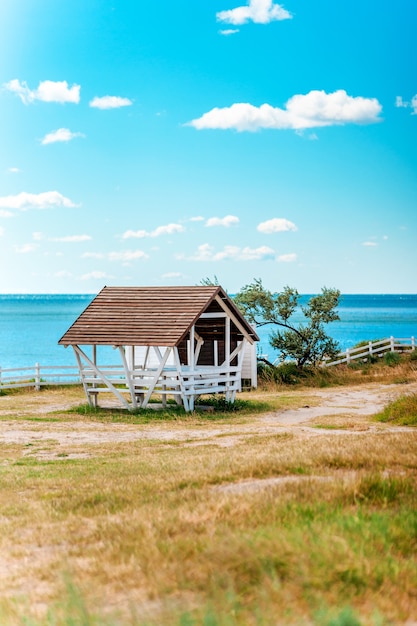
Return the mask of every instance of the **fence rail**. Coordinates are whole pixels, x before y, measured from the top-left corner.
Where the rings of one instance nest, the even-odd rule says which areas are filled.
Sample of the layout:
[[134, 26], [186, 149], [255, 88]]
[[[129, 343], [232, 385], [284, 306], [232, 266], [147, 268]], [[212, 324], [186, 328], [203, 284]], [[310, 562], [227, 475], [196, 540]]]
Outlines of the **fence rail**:
[[348, 364], [355, 360], [361, 359], [365, 360], [372, 356], [382, 357], [386, 352], [410, 352], [416, 349], [417, 346], [415, 337], [413, 336], [409, 338], [396, 338], [392, 337], [377, 341], [371, 341], [366, 344], [360, 346], [352, 349], [348, 349], [344, 352], [338, 354], [335, 359], [330, 360], [330, 359], [324, 361], [323, 365], [327, 367], [344, 363]]
[[[79, 370], [77, 365], [69, 366], [64, 365], [50, 366], [44, 366], [37, 363], [33, 366], [25, 366], [17, 368], [0, 368], [0, 390], [27, 387], [34, 387], [37, 391], [43, 386], [81, 384]], [[101, 369], [107, 370], [117, 368], [120, 370], [120, 366], [113, 366], [101, 366]]]
[[[39, 391], [42, 386], [81, 384], [79, 370], [77, 365], [69, 366], [64, 365], [50, 366], [44, 366], [37, 363], [35, 365], [16, 368], [0, 368], [0, 390], [5, 389], [32, 387]], [[386, 352], [410, 352], [417, 349], [417, 342], [415, 336], [408, 338], [397, 338], [391, 337], [378, 341], [371, 341], [366, 344], [353, 349], [349, 349], [337, 355], [335, 359], [323, 360], [323, 366], [327, 367], [344, 363], [348, 364], [359, 359], [365, 360], [372, 356], [382, 357]], [[108, 365], [99, 367], [110, 376], [115, 376], [116, 382], [118, 377], [124, 380], [124, 373], [120, 365]]]

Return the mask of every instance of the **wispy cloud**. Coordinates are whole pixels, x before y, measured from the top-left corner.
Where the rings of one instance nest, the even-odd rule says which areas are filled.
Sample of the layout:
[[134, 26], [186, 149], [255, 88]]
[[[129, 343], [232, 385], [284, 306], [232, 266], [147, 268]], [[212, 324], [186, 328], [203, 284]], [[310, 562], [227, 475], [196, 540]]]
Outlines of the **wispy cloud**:
[[297, 254], [293, 253], [290, 253], [286, 254], [278, 255], [276, 259], [278, 262], [289, 263], [295, 262], [297, 259]]
[[88, 241], [92, 240], [92, 236], [85, 234], [81, 234], [79, 235], [73, 235], [65, 236], [61, 237], [49, 238], [49, 241], [55, 242], [70, 243], [76, 243]]
[[125, 263], [130, 262], [136, 260], [145, 260], [149, 258], [148, 254], [141, 250], [128, 250], [126, 251], [112, 251], [108, 253], [94, 252], [86, 252], [82, 254], [82, 258], [107, 259], [114, 262], [120, 261]]
[[10, 218], [14, 216], [14, 214], [10, 211], [2, 209], [0, 209], [0, 217], [3, 218]]
[[60, 128], [55, 131], [53, 131], [45, 135], [41, 141], [42, 145], [47, 145], [52, 143], [61, 142], [67, 142], [75, 138], [80, 137], [85, 137], [84, 133], [78, 132], [73, 132], [66, 128]]
[[262, 222], [257, 226], [257, 231], [267, 234], [290, 231], [298, 231], [297, 227], [294, 223], [290, 221], [285, 218], [272, 218], [272, 219]]
[[374, 241], [366, 241], [361, 244], [365, 247], [374, 247], [378, 246], [378, 243]]
[[102, 253], [92, 252], [86, 252], [81, 255], [82, 257], [83, 258], [87, 258], [102, 259], [106, 256]]
[[60, 193], [56, 191], [49, 191], [37, 194], [22, 192], [16, 195], [12, 195], [0, 197], [0, 208], [21, 210], [38, 209], [45, 209], [57, 207], [73, 208], [79, 206], [71, 200]]
[[95, 271], [90, 272], [81, 276], [79, 280], [96, 280], [101, 279], [112, 278], [112, 276], [108, 275], [106, 272], [100, 271], [95, 270]]
[[115, 252], [110, 252], [108, 255], [109, 260], [112, 261], [130, 262], [131, 261], [140, 259], [141, 260], [145, 260], [149, 258], [148, 254], [141, 250], [129, 250], [125, 251]]
[[225, 30], [220, 30], [219, 33], [220, 34], [224, 36], [230, 36], [236, 34], [240, 32], [239, 29], [223, 29]]
[[417, 115], [417, 94], [412, 97], [411, 101], [407, 101], [403, 100], [402, 96], [397, 96], [396, 99], [395, 106], [398, 108], [412, 108], [412, 113], [413, 115]]
[[185, 231], [185, 227], [179, 224], [175, 223], [171, 223], [169, 224], [157, 227], [154, 231], [138, 230], [137, 231], [131, 230], [127, 230], [122, 236], [123, 239], [136, 238], [158, 237], [162, 235], [167, 234], [181, 233]]
[[107, 109], [114, 109], [133, 105], [133, 101], [127, 98], [123, 97], [115, 96], [111, 96], [107, 95], [102, 97], [96, 97], [91, 100], [89, 104], [90, 107], [104, 110]]
[[21, 172], [22, 171], [18, 168], [16, 167], [9, 167], [7, 170], [9, 173], [16, 174]]
[[227, 227], [238, 224], [240, 220], [237, 216], [228, 215], [222, 218], [214, 217], [207, 219], [205, 226], [208, 227], [214, 227], [218, 226]]
[[6, 89], [18, 95], [21, 100], [24, 104], [29, 104], [36, 101], [62, 103], [79, 103], [80, 99], [80, 85], [75, 84], [70, 87], [66, 81], [53, 81], [47, 80], [39, 83], [37, 89], [31, 90], [25, 81], [21, 82], [17, 79], [13, 79], [4, 85]]
[[182, 273], [178, 272], [168, 272], [163, 274], [162, 273], [162, 278], [167, 279], [171, 279], [184, 278], [184, 276]]
[[39, 244], [31, 243], [27, 243], [29, 244], [24, 244], [20, 246], [16, 246], [15, 249], [16, 253], [21, 254], [26, 254], [31, 253], [37, 250], [39, 246], [37, 245]]
[[199, 130], [206, 129], [234, 129], [238, 131], [256, 131], [260, 129], [291, 129], [295, 130], [318, 127], [322, 127], [352, 123], [359, 124], [368, 124], [380, 121], [379, 115], [382, 107], [376, 98], [351, 97], [343, 89], [328, 94], [323, 91], [314, 90], [305, 95], [295, 95], [287, 101], [284, 109], [273, 107], [267, 103], [257, 107], [247, 103], [235, 103], [229, 107], [215, 108], [187, 124]]
[[250, 21], [259, 24], [266, 24], [275, 21], [290, 19], [292, 18], [291, 13], [278, 4], [274, 4], [272, 0], [249, 0], [248, 4], [244, 6], [240, 6], [234, 9], [221, 11], [216, 14], [217, 20], [223, 22], [236, 25], [244, 24]]
[[177, 255], [176, 259], [202, 262], [223, 261], [228, 260], [237, 261], [260, 260], [270, 260], [275, 258], [275, 254], [274, 250], [266, 246], [262, 246], [257, 248], [243, 247], [227, 245], [220, 251], [216, 252], [213, 246], [207, 243], [198, 246], [196, 253], [188, 257], [181, 254]]

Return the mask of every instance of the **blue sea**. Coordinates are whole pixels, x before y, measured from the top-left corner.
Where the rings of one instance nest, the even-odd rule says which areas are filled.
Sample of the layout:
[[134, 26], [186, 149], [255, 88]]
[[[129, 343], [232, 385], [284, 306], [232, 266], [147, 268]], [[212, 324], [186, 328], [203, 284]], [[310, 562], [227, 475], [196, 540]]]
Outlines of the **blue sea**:
[[[43, 366], [50, 365], [75, 365], [76, 361], [72, 349], [57, 345], [61, 337], [94, 297], [93, 295], [0, 295], [0, 368], [26, 367], [33, 366], [38, 363]], [[338, 342], [341, 349], [346, 349], [364, 340], [375, 340], [389, 337], [406, 338], [417, 335], [417, 294], [413, 295], [343, 295], [338, 309], [340, 320], [327, 326], [327, 333]], [[258, 353], [266, 354], [271, 361], [277, 356], [269, 344], [268, 338], [271, 329], [261, 326], [257, 331], [260, 338]], [[112, 358], [113, 350], [109, 349], [105, 357], [108, 364], [118, 363], [118, 358]], [[303, 296], [302, 300], [306, 302], [309, 296]], [[301, 314], [297, 317], [301, 320]]]

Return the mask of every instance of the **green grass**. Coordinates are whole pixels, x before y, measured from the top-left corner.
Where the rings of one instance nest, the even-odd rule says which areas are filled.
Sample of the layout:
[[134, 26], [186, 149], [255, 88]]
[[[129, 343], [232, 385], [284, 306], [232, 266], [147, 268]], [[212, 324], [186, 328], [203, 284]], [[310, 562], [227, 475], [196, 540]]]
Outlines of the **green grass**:
[[[257, 419], [258, 413], [315, 404], [307, 388], [290, 392], [275, 383], [264, 391], [241, 396], [233, 408], [220, 399], [211, 399], [211, 410], [187, 414], [173, 403], [165, 410], [127, 411], [123, 409], [93, 408], [80, 403], [80, 391], [68, 390], [68, 398], [51, 389], [51, 405], [73, 403], [77, 406], [45, 415], [26, 409], [31, 394], [16, 395], [14, 409], [3, 418], [16, 421], [16, 428], [33, 432], [33, 440], [0, 446], [0, 626], [272, 626], [387, 626], [404, 624], [417, 616], [417, 431], [397, 431], [374, 424], [372, 417], [360, 418], [365, 430], [352, 435], [324, 431], [335, 427], [321, 420], [313, 437], [288, 428], [270, 434]], [[417, 398], [411, 393], [387, 407], [386, 425], [415, 425]], [[68, 443], [64, 435], [78, 429], [97, 434], [144, 432], [145, 436], [128, 441]], [[379, 376], [413, 376], [416, 361], [392, 367], [375, 366]], [[337, 379], [374, 376], [344, 368], [329, 376]], [[156, 435], [166, 429], [182, 437], [158, 440]], [[191, 428], [201, 434], [201, 438], [186, 437]], [[263, 487], [262, 479], [277, 481]]]
[[87, 416], [91, 419], [103, 422], [142, 424], [152, 423], [156, 421], [163, 422], [170, 422], [174, 421], [189, 422], [198, 419], [210, 422], [230, 420], [231, 416], [236, 424], [236, 417], [258, 414], [271, 409], [271, 405], [266, 401], [236, 399], [234, 403], [226, 401], [223, 396], [217, 397], [205, 397], [198, 400], [193, 413], [186, 413], [183, 407], [171, 402], [165, 408], [154, 403], [154, 408], [139, 409], [128, 411], [123, 408], [107, 408], [90, 406], [87, 402], [80, 404], [68, 409], [65, 413]]
[[[37, 618], [19, 597], [3, 605], [2, 626], [79, 626], [182, 626], [186, 624], [230, 625], [279, 624], [371, 624], [376, 609], [383, 618], [379, 623], [399, 623], [407, 618], [407, 607], [417, 607], [414, 591], [417, 586], [417, 505], [415, 483], [417, 468], [415, 440], [392, 434], [345, 439], [333, 434], [330, 447], [326, 440], [260, 436], [229, 449], [173, 447], [142, 441], [114, 445], [90, 446], [91, 459], [45, 461], [17, 456], [0, 472], [1, 508], [0, 530], [2, 554], [29, 554], [37, 546], [48, 554], [47, 562], [36, 556], [29, 560], [20, 583], [30, 596], [33, 581], [44, 580], [54, 590], [48, 604], [49, 617]], [[237, 482], [290, 475], [301, 479], [268, 489], [227, 494], [218, 488]], [[106, 601], [112, 597], [124, 598], [122, 613]], [[6, 620], [6, 612], [16, 611], [16, 618]]]
[[417, 426], [417, 394], [410, 394], [402, 397], [389, 404], [382, 412], [378, 413], [375, 417], [376, 420], [381, 422], [393, 424], [401, 426]]

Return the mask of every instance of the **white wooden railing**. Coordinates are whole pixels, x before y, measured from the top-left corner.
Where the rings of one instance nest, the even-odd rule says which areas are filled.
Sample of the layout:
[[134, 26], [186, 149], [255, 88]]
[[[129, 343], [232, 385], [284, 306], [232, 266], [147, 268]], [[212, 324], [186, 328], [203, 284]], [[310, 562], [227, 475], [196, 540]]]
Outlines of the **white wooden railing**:
[[[62, 365], [52, 366], [44, 366], [37, 363], [35, 365], [16, 368], [0, 368], [0, 390], [5, 389], [32, 387], [38, 390], [43, 386], [81, 384], [79, 370], [77, 365], [69, 366]], [[417, 349], [417, 341], [415, 337], [405, 338], [397, 338], [392, 337], [378, 341], [371, 341], [359, 347], [349, 349], [337, 355], [335, 359], [325, 359], [322, 365], [327, 367], [344, 363], [348, 364], [359, 359], [365, 360], [371, 356], [381, 357], [387, 352], [409, 352]], [[112, 378], [114, 383], [125, 382], [124, 370], [118, 365], [109, 365], [107, 366], [100, 366], [100, 370], [104, 370]], [[195, 381], [189, 381], [190, 387]]]
[[382, 340], [369, 342], [356, 348], [348, 349], [344, 352], [340, 353], [333, 359], [325, 359], [323, 363], [326, 367], [345, 363], [348, 364], [355, 360], [361, 359], [365, 360], [372, 356], [382, 357], [386, 352], [409, 352], [415, 350], [417, 346], [415, 337], [407, 338], [396, 338], [390, 337]]
[[[33, 366], [27, 366], [16, 368], [4, 368], [0, 367], [0, 390], [7, 389], [29, 387], [33, 387], [38, 391], [42, 386], [61, 385], [81, 384], [79, 370], [77, 365], [69, 366], [64, 365], [50, 366], [44, 366], [37, 363]], [[100, 369], [116, 367], [119, 366], [105, 366]]]

